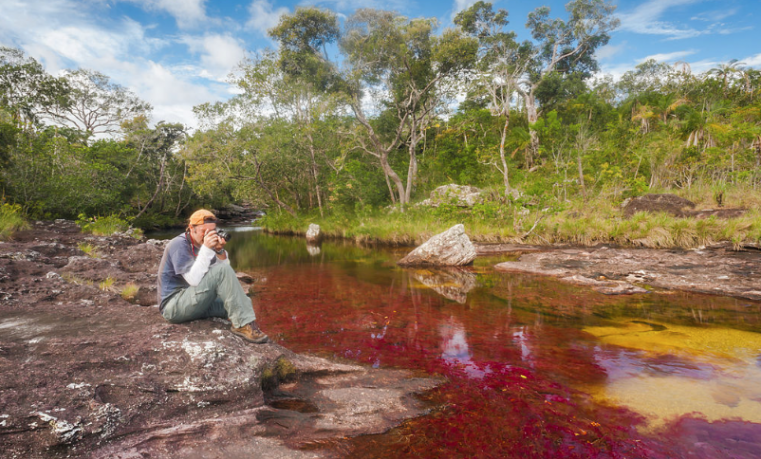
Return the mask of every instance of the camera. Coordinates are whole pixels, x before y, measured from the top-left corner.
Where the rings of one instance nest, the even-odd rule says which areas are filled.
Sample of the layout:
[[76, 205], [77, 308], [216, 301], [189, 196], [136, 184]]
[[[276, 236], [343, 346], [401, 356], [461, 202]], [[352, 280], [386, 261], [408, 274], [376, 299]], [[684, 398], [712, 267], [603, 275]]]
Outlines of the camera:
[[223, 229], [216, 229], [216, 233], [218, 237], [222, 238], [226, 241], [229, 241], [232, 235]]

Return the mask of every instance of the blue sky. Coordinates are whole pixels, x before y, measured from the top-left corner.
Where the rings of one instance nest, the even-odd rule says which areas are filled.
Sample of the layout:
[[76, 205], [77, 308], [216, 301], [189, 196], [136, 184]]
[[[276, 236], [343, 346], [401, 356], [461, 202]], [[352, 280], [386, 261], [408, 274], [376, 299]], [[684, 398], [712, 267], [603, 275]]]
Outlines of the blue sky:
[[[350, 15], [355, 8], [366, 7], [395, 10], [408, 17], [437, 17], [442, 27], [451, 26], [452, 15], [472, 4], [475, 0], [314, 0], [292, 1], [269, 0], [227, 1], [197, 0], [0, 0], [0, 45], [20, 48], [43, 64], [53, 75], [63, 69], [86, 68], [102, 71], [118, 83], [129, 88], [154, 106], [153, 122], [164, 120], [196, 126], [191, 107], [204, 102], [228, 99], [234, 91], [226, 82], [226, 76], [247, 53], [275, 45], [266, 37], [266, 30], [277, 24], [280, 15], [291, 12], [299, 5], [315, 5], [331, 9], [343, 17]], [[614, 0], [621, 23], [608, 45], [597, 52], [603, 72], [618, 76], [648, 58], [666, 62], [687, 61], [695, 72], [704, 71], [731, 59], [739, 59], [749, 66], [761, 69], [761, 0]], [[500, 0], [494, 2], [495, 7], [509, 10], [510, 25], [523, 38], [529, 38], [524, 26], [527, 13], [540, 5], [551, 6], [553, 16], [563, 17], [565, 1]]]

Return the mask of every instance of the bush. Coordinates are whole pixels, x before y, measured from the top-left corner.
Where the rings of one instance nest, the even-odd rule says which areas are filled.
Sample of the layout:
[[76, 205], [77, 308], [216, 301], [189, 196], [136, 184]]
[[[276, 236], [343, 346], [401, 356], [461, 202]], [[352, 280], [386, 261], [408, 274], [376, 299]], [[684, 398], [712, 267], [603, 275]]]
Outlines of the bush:
[[28, 225], [22, 215], [21, 206], [17, 204], [13, 205], [4, 203], [0, 207], [0, 240], [6, 240], [12, 236], [17, 231], [28, 228]]
[[77, 223], [81, 228], [83, 232], [92, 234], [98, 236], [109, 236], [118, 232], [125, 232], [129, 228], [129, 224], [115, 215], [111, 215], [106, 217], [96, 217], [88, 218], [85, 214], [80, 214]]

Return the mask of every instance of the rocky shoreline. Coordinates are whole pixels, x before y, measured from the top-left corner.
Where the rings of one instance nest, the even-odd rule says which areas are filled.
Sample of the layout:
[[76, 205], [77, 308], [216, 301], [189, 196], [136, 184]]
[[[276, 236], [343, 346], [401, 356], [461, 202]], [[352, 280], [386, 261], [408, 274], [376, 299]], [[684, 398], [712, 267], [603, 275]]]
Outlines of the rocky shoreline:
[[479, 255], [514, 253], [519, 255], [518, 260], [500, 263], [494, 267], [498, 271], [551, 276], [565, 282], [587, 286], [604, 294], [623, 294], [646, 293], [653, 289], [673, 290], [729, 296], [752, 300], [761, 301], [761, 251], [753, 248], [737, 250], [729, 243], [712, 247], [693, 250], [640, 249], [612, 247], [604, 245], [593, 247], [567, 247], [553, 248], [530, 246], [477, 246]]
[[[424, 414], [427, 409], [414, 395], [437, 386], [441, 381], [416, 377], [407, 371], [370, 369], [294, 353], [276, 344], [251, 345], [229, 333], [229, 323], [218, 318], [173, 326], [162, 319], [156, 308], [155, 275], [164, 245], [159, 241], [142, 241], [123, 235], [99, 237], [82, 234], [73, 222], [62, 221], [33, 223], [32, 229], [17, 234], [13, 241], [0, 243], [0, 439], [1, 456], [11, 458], [82, 457], [107, 458], [178, 457], [230, 458], [241, 457], [299, 458], [330, 456], [326, 449], [298, 447], [334, 438], [383, 432], [407, 418]], [[120, 293], [127, 283], [140, 288], [128, 302]]]

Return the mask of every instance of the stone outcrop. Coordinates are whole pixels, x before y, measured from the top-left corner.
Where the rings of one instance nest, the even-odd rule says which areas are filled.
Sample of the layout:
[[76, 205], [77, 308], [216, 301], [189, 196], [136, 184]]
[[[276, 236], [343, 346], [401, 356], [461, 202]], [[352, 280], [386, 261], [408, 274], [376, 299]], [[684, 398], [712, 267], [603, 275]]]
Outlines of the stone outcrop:
[[315, 244], [319, 243], [321, 241], [322, 237], [320, 226], [316, 224], [310, 224], [306, 233], [306, 239], [308, 243]]
[[693, 209], [696, 205], [692, 202], [686, 199], [670, 194], [646, 194], [646, 195], [630, 198], [625, 201], [622, 205], [624, 217], [629, 218], [638, 212], [651, 212], [649, 213], [662, 212], [678, 217], [686, 216], [686, 209]]
[[420, 205], [435, 207], [445, 204], [449, 204], [461, 207], [471, 207], [483, 200], [481, 189], [471, 186], [462, 186], [454, 184], [449, 184], [437, 188], [431, 192], [430, 198], [421, 202]]
[[690, 251], [645, 249], [621, 249], [602, 246], [597, 248], [581, 248], [551, 249], [543, 252], [523, 254], [517, 262], [506, 262], [495, 265], [495, 269], [500, 271], [552, 276], [569, 283], [588, 286], [604, 294], [641, 293], [646, 291], [643, 286], [732, 296], [761, 301], [761, 253], [756, 251], [736, 252], [719, 248], [708, 250], [694, 250]]
[[476, 257], [476, 249], [466, 234], [465, 235], [464, 225], [458, 224], [444, 232], [434, 236], [411, 252], [397, 263], [403, 266], [464, 266], [472, 263]]
[[[9, 458], [54, 457], [134, 458], [139, 457], [273, 457], [284, 458], [323, 457], [321, 452], [289, 449], [288, 444], [383, 432], [407, 418], [422, 415], [426, 409], [412, 394], [435, 387], [439, 380], [419, 378], [406, 371], [374, 369], [296, 354], [278, 344], [252, 345], [229, 333], [230, 323], [222, 319], [202, 320], [181, 324], [168, 324], [156, 309], [156, 272], [163, 244], [120, 237], [95, 237], [81, 234], [73, 222], [36, 223], [33, 230], [19, 233], [13, 241], [0, 244], [0, 456]], [[137, 306], [120, 297], [121, 289], [129, 283], [136, 284], [150, 308]], [[78, 247], [85, 242], [94, 248], [97, 258], [86, 256]], [[251, 276], [240, 275], [241, 283], [254, 285]]]

